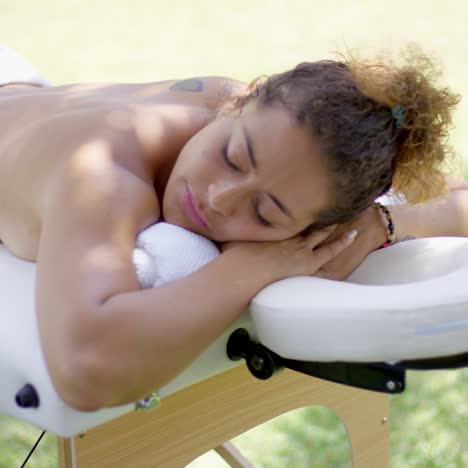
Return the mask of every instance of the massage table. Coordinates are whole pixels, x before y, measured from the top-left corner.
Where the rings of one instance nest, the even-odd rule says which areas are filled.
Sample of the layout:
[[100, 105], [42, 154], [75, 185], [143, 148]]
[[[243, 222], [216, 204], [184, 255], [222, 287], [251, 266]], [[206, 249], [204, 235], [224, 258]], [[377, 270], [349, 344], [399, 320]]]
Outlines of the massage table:
[[35, 264], [15, 258], [0, 244], [0, 300], [3, 325], [0, 329], [0, 411], [58, 435], [60, 468], [125, 467], [182, 467], [214, 447], [233, 467], [250, 466], [228, 442], [233, 437], [267, 420], [295, 408], [311, 405], [331, 407], [344, 422], [349, 438], [355, 467], [388, 466], [389, 395], [404, 391], [406, 369], [460, 368], [468, 363], [468, 238], [435, 238], [413, 240], [373, 252], [344, 283], [309, 277], [292, 278], [269, 285], [254, 298], [246, 311], [184, 371], [160, 390], [161, 405], [152, 409], [141, 410], [149, 401], [90, 412], [76, 411], [62, 402], [52, 386], [41, 351], [33, 299]]
[[[232, 467], [249, 466], [228, 442], [232, 437], [291, 409], [309, 405], [324, 405], [334, 410], [343, 421], [349, 435], [354, 468], [383, 467], [388, 464], [389, 395], [404, 391], [406, 369], [454, 368], [468, 365], [468, 239], [456, 238], [417, 239], [373, 252], [345, 283], [306, 277], [292, 278], [268, 286], [255, 297], [246, 311], [184, 371], [160, 390], [161, 406], [151, 409], [156, 398], [89, 413], [74, 410], [63, 403], [52, 386], [41, 351], [33, 299], [35, 264], [15, 258], [0, 243], [0, 310], [3, 318], [0, 333], [0, 411], [58, 435], [59, 468], [181, 467], [214, 447]], [[0, 45], [0, 86], [11, 83], [27, 83], [39, 86], [51, 86], [37, 69], [8, 47]], [[401, 203], [397, 197], [380, 200], [384, 203]]]

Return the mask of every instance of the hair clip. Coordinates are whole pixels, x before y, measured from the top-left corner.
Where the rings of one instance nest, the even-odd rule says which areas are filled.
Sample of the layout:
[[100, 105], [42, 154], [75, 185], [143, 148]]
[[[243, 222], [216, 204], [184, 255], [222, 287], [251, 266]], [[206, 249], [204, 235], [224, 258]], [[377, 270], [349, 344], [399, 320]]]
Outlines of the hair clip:
[[396, 106], [391, 109], [393, 119], [395, 120], [395, 125], [397, 129], [401, 129], [403, 127], [405, 115], [405, 108], [402, 106]]

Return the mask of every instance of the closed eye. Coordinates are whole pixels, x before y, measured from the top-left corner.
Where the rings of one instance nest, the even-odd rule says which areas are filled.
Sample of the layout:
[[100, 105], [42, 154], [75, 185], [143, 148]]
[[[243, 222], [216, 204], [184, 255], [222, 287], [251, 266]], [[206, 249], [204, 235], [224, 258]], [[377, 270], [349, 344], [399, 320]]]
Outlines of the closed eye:
[[259, 207], [259, 201], [260, 200], [256, 199], [254, 206], [255, 215], [258, 221], [264, 226], [271, 227], [272, 225], [272, 223], [267, 220], [260, 214]]
[[[257, 198], [254, 203], [254, 210], [255, 216], [259, 223], [267, 227], [271, 227], [273, 223], [271, 223], [262, 216], [259, 210], [259, 201]], [[231, 169], [237, 172], [242, 172], [242, 170], [238, 167], [229, 159], [228, 150], [227, 144], [223, 149], [223, 159], [226, 165]]]
[[235, 165], [229, 158], [228, 153], [228, 146], [226, 145], [223, 150], [223, 159], [227, 166], [236, 171], [241, 172], [240, 168]]

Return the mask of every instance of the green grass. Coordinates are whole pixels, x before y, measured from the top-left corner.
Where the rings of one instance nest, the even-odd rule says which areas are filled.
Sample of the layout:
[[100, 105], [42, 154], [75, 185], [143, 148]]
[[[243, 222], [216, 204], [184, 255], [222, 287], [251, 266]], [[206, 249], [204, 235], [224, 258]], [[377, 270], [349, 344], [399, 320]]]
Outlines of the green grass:
[[[17, 49], [39, 67], [48, 78], [56, 83], [100, 81], [145, 81], [201, 75], [225, 75], [248, 80], [260, 75], [281, 71], [301, 61], [329, 58], [334, 50], [356, 48], [367, 53], [384, 48], [395, 49], [409, 42], [416, 42], [441, 62], [445, 71], [445, 82], [463, 95], [468, 92], [468, 62], [465, 56], [467, 6], [463, 0], [438, 2], [398, 0], [389, 2], [370, 0], [315, 2], [308, 0], [240, 0], [229, 2], [181, 0], [177, 2], [150, 0], [43, 0], [39, 3], [28, 0], [0, 0], [0, 41]], [[393, 398], [391, 413], [391, 468], [463, 468], [468, 466], [468, 370], [452, 372], [410, 374], [408, 389], [402, 396]], [[322, 408], [306, 408], [285, 415], [237, 438], [236, 442], [259, 467], [345, 467], [349, 454], [344, 428], [334, 414]], [[18, 467], [41, 431], [28, 425], [0, 415], [0, 468]], [[458, 154], [468, 156], [468, 103], [463, 99], [456, 114], [452, 140]], [[27, 466], [43, 468], [53, 467], [56, 459], [55, 439], [48, 434]], [[225, 466], [213, 453], [193, 463], [200, 468]]]

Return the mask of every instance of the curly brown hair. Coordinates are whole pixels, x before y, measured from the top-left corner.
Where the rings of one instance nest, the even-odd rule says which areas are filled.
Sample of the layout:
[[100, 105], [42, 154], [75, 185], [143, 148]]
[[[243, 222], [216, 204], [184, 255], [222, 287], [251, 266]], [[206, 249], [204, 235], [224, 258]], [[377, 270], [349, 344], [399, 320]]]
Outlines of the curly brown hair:
[[328, 60], [302, 63], [287, 72], [257, 79], [252, 83], [248, 94], [238, 98], [234, 105], [239, 109], [253, 99], [261, 105], [281, 104], [293, 115], [299, 125], [306, 125], [320, 144], [334, 182], [333, 205], [321, 214], [311, 228], [320, 228], [330, 224], [345, 222], [369, 207], [372, 202], [390, 189], [403, 194], [408, 202], [415, 203], [444, 192], [445, 184], [442, 167], [454, 154], [448, 143], [448, 134], [452, 121], [452, 111], [461, 98], [444, 87], [435, 86], [440, 72], [430, 59], [414, 45], [401, 52], [403, 63], [398, 64], [386, 55], [369, 60], [358, 59], [351, 52], [341, 56], [339, 61]]

